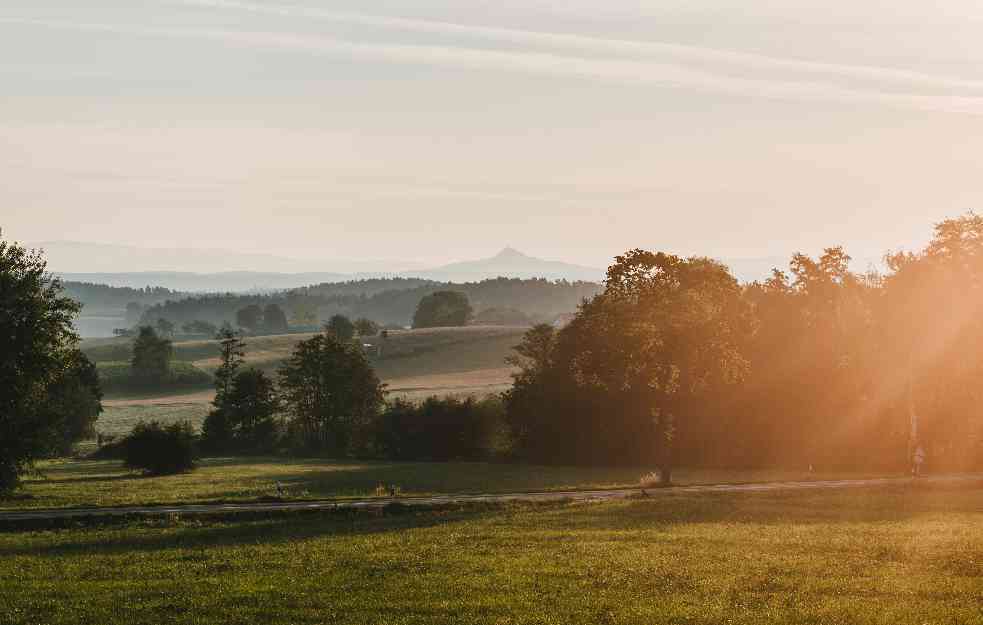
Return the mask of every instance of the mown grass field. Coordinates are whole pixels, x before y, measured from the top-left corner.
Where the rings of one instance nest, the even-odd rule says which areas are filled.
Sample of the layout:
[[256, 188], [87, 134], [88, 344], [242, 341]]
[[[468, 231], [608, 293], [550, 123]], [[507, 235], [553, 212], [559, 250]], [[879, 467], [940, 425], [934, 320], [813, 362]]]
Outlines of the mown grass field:
[[[148, 477], [125, 469], [120, 462], [105, 460], [61, 460], [40, 464], [41, 476], [27, 477], [20, 498], [0, 502], [0, 509], [226, 501], [247, 501], [275, 495], [277, 481], [285, 488], [287, 498], [298, 499], [373, 496], [378, 485], [399, 487], [404, 495], [513, 492], [635, 486], [646, 470], [635, 467], [600, 468], [547, 466], [478, 462], [429, 463], [425, 462], [343, 461], [273, 457], [206, 458], [194, 472], [172, 476]], [[680, 469], [674, 476], [674, 482], [681, 484], [757, 482], [761, 481], [869, 477], [861, 474], [810, 474], [800, 471], [767, 470], [751, 471]]]
[[903, 625], [980, 623], [983, 616], [983, 490], [896, 489], [747, 494], [680, 494], [611, 503], [473, 508], [377, 516], [293, 515], [237, 522], [171, 519], [105, 527], [0, 534], [0, 622], [65, 624], [258, 623], [524, 624], [528, 623], [853, 624]]

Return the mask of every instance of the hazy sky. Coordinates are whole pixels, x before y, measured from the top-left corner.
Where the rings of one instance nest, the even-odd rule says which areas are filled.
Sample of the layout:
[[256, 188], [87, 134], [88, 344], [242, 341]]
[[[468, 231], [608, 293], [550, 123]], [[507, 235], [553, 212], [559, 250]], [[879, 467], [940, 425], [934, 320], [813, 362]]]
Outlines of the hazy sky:
[[6, 237], [29, 241], [62, 239], [170, 247], [237, 248], [310, 258], [372, 257], [434, 262], [485, 256], [508, 244], [535, 255], [600, 266], [624, 249], [635, 246], [725, 257], [774, 256], [841, 243], [859, 257], [924, 241], [934, 220], [983, 206], [983, 4], [977, 0], [856, 0], [837, 2], [814, 0], [502, 0], [474, 2], [459, 0], [178, 0], [0, 0], [0, 224]]

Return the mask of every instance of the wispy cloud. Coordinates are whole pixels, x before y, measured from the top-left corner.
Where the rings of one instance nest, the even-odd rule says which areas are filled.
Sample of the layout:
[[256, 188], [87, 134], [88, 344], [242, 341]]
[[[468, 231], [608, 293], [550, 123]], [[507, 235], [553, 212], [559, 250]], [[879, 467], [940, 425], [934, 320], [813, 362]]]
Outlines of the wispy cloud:
[[[136, 25], [68, 22], [0, 17], [0, 23], [95, 32], [109, 32], [140, 36], [200, 39], [228, 45], [297, 51], [328, 56], [391, 63], [421, 64], [472, 70], [517, 72], [604, 81], [633, 85], [647, 85], [762, 98], [880, 105], [930, 111], [983, 114], [983, 95], [927, 94], [886, 89], [875, 83], [845, 86], [820, 75], [819, 68], [828, 73], [839, 66], [839, 76], [857, 77], [877, 71], [898, 81], [905, 75], [913, 88], [917, 81], [935, 80], [954, 88], [980, 88], [979, 82], [951, 81], [908, 72], [787, 61], [747, 55], [686, 48], [688, 54], [723, 55], [732, 61], [739, 58], [762, 64], [815, 68], [789, 79], [768, 76], [738, 77], [711, 66], [689, 66], [678, 58], [650, 56], [597, 58], [558, 52], [472, 48], [461, 46], [416, 45], [353, 41], [332, 37], [281, 31], [256, 31], [197, 28], [165, 28]], [[518, 36], [551, 37], [597, 46], [659, 46], [668, 44], [637, 44], [563, 35], [527, 34]], [[418, 25], [420, 21], [362, 16], [358, 19]], [[502, 35], [518, 31], [447, 25], [441, 25]], [[435, 29], [439, 25], [425, 22]]]
[[243, 11], [262, 14], [309, 18], [341, 23], [378, 27], [424, 34], [465, 36], [486, 41], [558, 48], [572, 51], [621, 56], [668, 62], [706, 62], [716, 64], [720, 70], [732, 69], [793, 71], [799, 74], [872, 80], [918, 86], [957, 89], [983, 90], [983, 81], [944, 76], [884, 67], [830, 63], [770, 57], [766, 55], [670, 43], [605, 38], [572, 34], [489, 27], [438, 21], [341, 12], [297, 6], [260, 4], [235, 0], [179, 0], [184, 5]]

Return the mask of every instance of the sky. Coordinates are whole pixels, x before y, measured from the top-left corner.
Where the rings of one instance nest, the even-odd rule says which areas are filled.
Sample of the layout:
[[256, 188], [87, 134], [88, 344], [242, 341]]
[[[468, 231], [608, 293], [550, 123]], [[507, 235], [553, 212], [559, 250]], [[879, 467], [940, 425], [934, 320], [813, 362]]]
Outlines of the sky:
[[85, 241], [146, 247], [231, 249], [311, 260], [310, 270], [331, 270], [327, 259], [395, 259], [424, 265], [487, 256], [508, 245], [537, 256], [596, 266], [634, 246], [722, 258], [782, 257], [838, 244], [860, 258], [924, 244], [935, 221], [983, 207], [983, 4], [975, 0], [920, 1], [718, 0], [385, 0], [92, 0], [0, 0], [0, 225], [5, 237], [25, 241]]

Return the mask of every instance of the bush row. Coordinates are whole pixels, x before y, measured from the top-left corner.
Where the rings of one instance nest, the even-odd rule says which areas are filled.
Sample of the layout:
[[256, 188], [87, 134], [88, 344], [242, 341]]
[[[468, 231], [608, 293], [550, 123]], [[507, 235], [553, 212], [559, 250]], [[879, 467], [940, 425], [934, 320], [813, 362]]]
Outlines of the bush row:
[[101, 362], [96, 364], [102, 390], [109, 393], [118, 392], [149, 390], [159, 390], [163, 391], [205, 387], [211, 385], [213, 380], [212, 376], [208, 373], [187, 362], [171, 362], [166, 376], [161, 380], [149, 383], [135, 376], [129, 362]]

